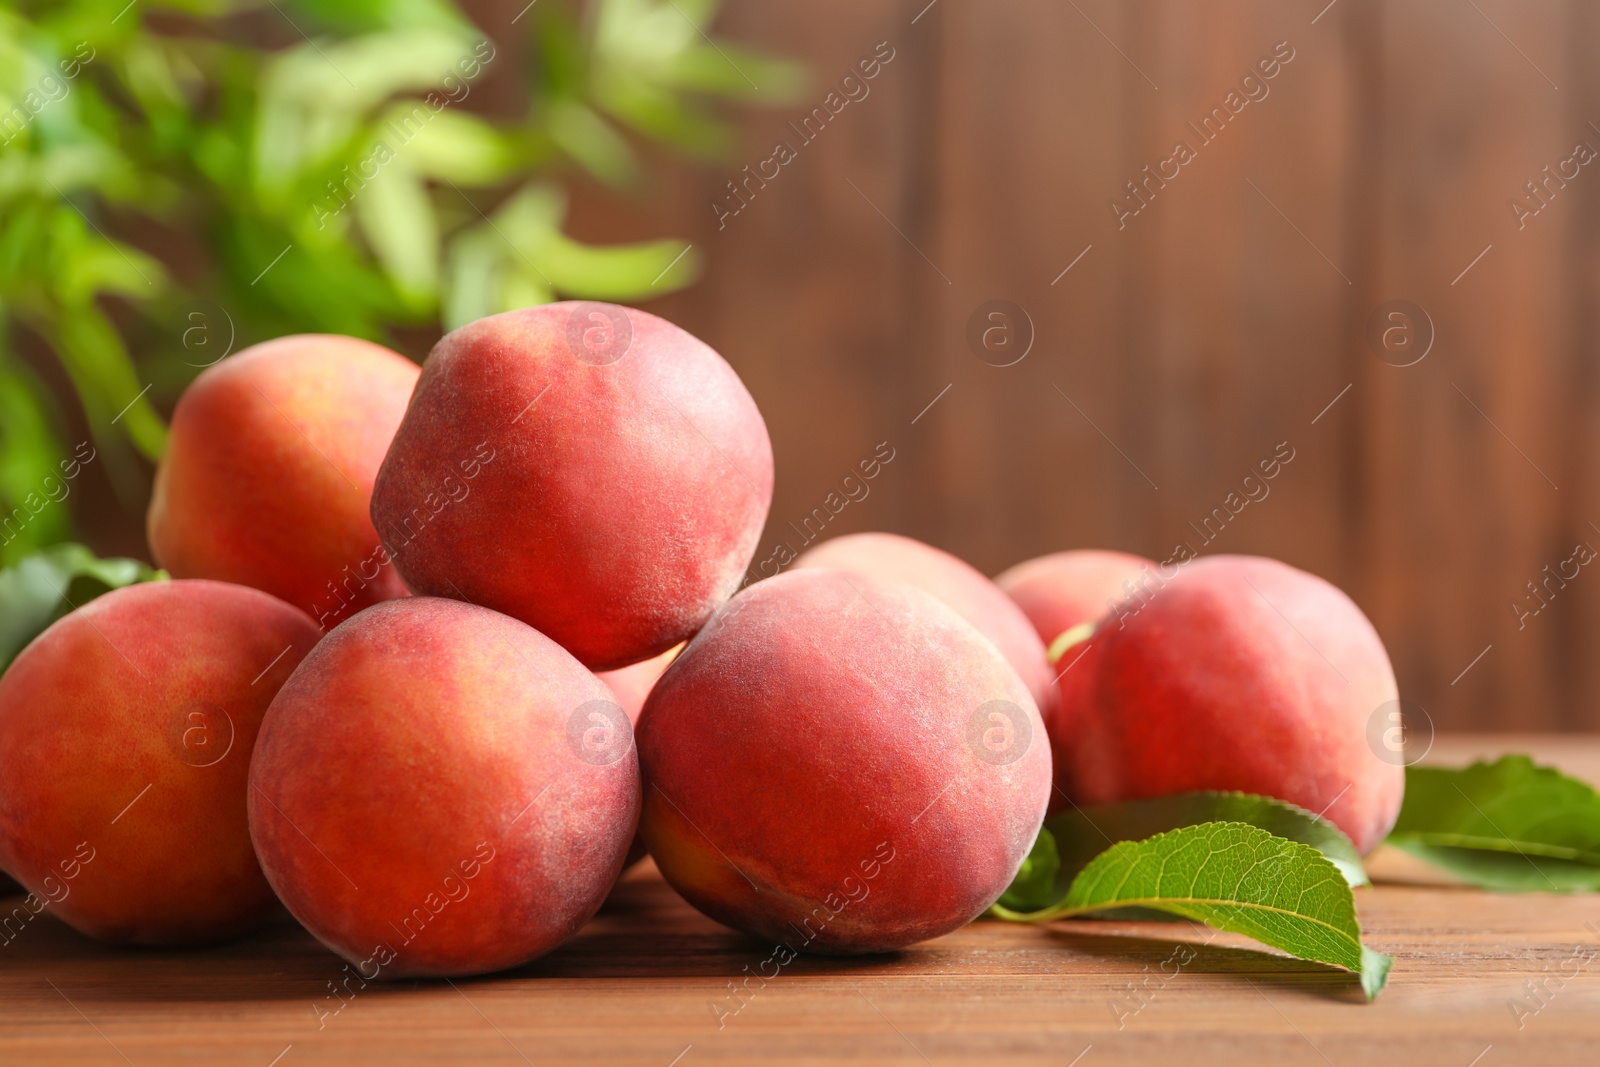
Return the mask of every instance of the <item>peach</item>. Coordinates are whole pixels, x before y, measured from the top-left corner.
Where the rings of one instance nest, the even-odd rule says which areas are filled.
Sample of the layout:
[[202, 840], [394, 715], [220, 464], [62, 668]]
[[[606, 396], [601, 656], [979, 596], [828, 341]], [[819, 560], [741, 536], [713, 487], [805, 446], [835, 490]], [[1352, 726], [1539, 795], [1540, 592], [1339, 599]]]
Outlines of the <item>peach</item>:
[[330, 633], [287, 682], [268, 711], [250, 773], [250, 829], [263, 869], [283, 903], [310, 932], [354, 967], [344, 981], [364, 983], [379, 977], [466, 975], [513, 967], [554, 949], [594, 914], [618, 875], [637, 824], [640, 796], [637, 757], [628, 718], [604, 685], [554, 642], [522, 623], [488, 609], [447, 599], [413, 596], [368, 608]]
[[1155, 563], [1142, 557], [1115, 551], [1086, 549], [1052, 553], [1014, 565], [994, 580], [1022, 610], [1047, 648], [1066, 631], [1081, 624], [1096, 621], [1114, 605], [1132, 592], [1143, 570], [1156, 568]]
[[1035, 840], [1050, 789], [1050, 757], [1042, 723], [1027, 687], [993, 645], [954, 611], [915, 586], [833, 569], [808, 567], [756, 583], [733, 598], [690, 643], [653, 689], [639, 721], [638, 740], [646, 787], [641, 832], [665, 879], [704, 914], [743, 931], [785, 943], [790, 950], [837, 954], [887, 951], [949, 932], [981, 914], [1009, 884]]
[[690, 637], [736, 588], [753, 554], [772, 498], [772, 450], [761, 415], [736, 374], [712, 348], [655, 315], [607, 304], [560, 303], [494, 315], [456, 330], [436, 344], [376, 482], [371, 516], [411, 590], [481, 604], [519, 619], [555, 640], [593, 670], [610, 670], [658, 655]]
[[649, 693], [662, 675], [684, 646], [680, 644], [653, 658], [611, 671], [599, 672], [596, 676], [606, 684], [627, 714], [632, 723], [636, 724]]
[[995, 645], [1026, 683], [1046, 724], [1051, 720], [1058, 700], [1053, 671], [1047, 659], [1045, 646], [1022, 611], [996, 584], [960, 558], [917, 540], [889, 533], [873, 532], [841, 536], [822, 543], [802, 553], [794, 566], [830, 567], [907, 582], [920, 587], [957, 612]]
[[[685, 646], [679, 645], [656, 657], [617, 670], [598, 673], [597, 677], [607, 685], [628, 716], [631, 723], [636, 724], [649, 693], [666, 669]], [[648, 851], [637, 834], [624, 863], [624, 869], [631, 867], [646, 855]]]
[[[246, 776], [261, 720], [273, 695], [320, 636], [308, 617], [280, 600], [244, 586], [197, 580], [137, 584], [108, 593], [60, 619], [30, 644], [0, 679], [0, 865], [30, 890], [28, 917], [46, 907], [79, 931], [109, 942], [164, 945], [211, 942], [234, 936], [273, 910], [275, 901], [252, 850], [246, 819]], [[3, 920], [8, 939], [27, 918], [17, 910]]]
[[209, 367], [185, 390], [173, 415], [169, 447], [158, 467], [147, 521], [149, 542], [156, 561], [175, 577], [225, 580], [264, 590], [309, 613], [327, 628], [363, 607], [407, 592], [382, 551], [368, 514], [373, 483], [420, 371], [415, 364], [381, 345], [343, 336], [295, 335], [255, 345]]
[[1324, 580], [1268, 558], [1212, 555], [1178, 567], [1152, 570], [1137, 592], [1098, 622], [1079, 661], [1061, 677], [1062, 705], [1051, 732], [1060, 788], [1079, 803], [1103, 803], [1196, 790], [1237, 790], [1280, 798], [1322, 815], [1344, 830], [1363, 854], [1380, 844], [1397, 817], [1404, 786], [1404, 767], [1380, 756], [1368, 741], [1371, 721], [1397, 706], [1397, 685], [1385, 648], [1368, 619], [1344, 593]]

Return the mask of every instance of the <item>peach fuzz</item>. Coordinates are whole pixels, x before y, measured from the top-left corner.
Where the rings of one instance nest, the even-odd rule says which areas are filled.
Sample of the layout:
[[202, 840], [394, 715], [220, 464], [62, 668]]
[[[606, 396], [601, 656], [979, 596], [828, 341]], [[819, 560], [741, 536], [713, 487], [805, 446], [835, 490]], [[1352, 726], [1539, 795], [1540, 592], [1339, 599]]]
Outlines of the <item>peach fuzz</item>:
[[251, 770], [250, 830], [266, 876], [286, 906], [314, 936], [353, 966], [349, 980], [486, 973], [518, 965], [554, 949], [593, 915], [616, 879], [637, 826], [640, 796], [637, 756], [628, 719], [605, 685], [551, 640], [508, 616], [454, 600], [412, 596], [371, 607], [331, 632], [281, 690], [268, 712]]
[[1196, 790], [1236, 790], [1273, 796], [1326, 816], [1365, 854], [1382, 841], [1398, 815], [1404, 787], [1404, 767], [1379, 756], [1369, 742], [1369, 723], [1397, 698], [1396, 680], [1383, 645], [1370, 622], [1343, 592], [1319, 578], [1272, 559], [1214, 555], [1156, 573], [1156, 579], [1098, 623], [1079, 659], [1061, 678], [1062, 706], [1051, 733], [1060, 787], [1077, 803], [1096, 804]]
[[[430, 353], [408, 410], [378, 477], [371, 510], [375, 525], [411, 590], [481, 604], [519, 619], [549, 636], [593, 670], [610, 670], [656, 656], [690, 637], [737, 587], [751, 558], [771, 501], [774, 465], [765, 423], [737, 375], [714, 350], [678, 327], [649, 313], [606, 304], [566, 302], [503, 313], [469, 324], [444, 337]], [[455, 476], [459, 465], [482, 463], [482, 472], [468, 485]]]
[[806, 550], [795, 563], [796, 567], [831, 567], [910, 583], [926, 591], [957, 612], [995, 645], [1026, 683], [1046, 724], [1052, 718], [1059, 698], [1044, 645], [1023, 612], [993, 581], [958, 557], [914, 539], [890, 533], [872, 532], [840, 536]]
[[208, 368], [185, 390], [173, 414], [169, 447], [158, 467], [147, 522], [148, 539], [156, 562], [176, 577], [227, 580], [267, 591], [317, 618], [326, 629], [369, 604], [405, 594], [405, 587], [382, 553], [368, 510], [374, 480], [420, 372], [415, 364], [383, 346], [341, 335], [294, 335], [252, 346]]
[[1029, 690], [993, 645], [951, 609], [914, 586], [827, 568], [806, 568], [756, 583], [733, 598], [690, 643], [652, 691], [639, 721], [638, 740], [646, 786], [641, 832], [665, 879], [703, 913], [730, 926], [800, 951], [834, 954], [888, 951], [948, 932], [977, 917], [1006, 889], [1035, 840], [1050, 789], [1050, 753]]
[[138, 584], [108, 593], [59, 620], [31, 643], [0, 678], [0, 864], [50, 910], [79, 932], [123, 944], [172, 945], [220, 941], [245, 930], [276, 905], [251, 846], [246, 819], [246, 777], [260, 722], [273, 695], [319, 638], [318, 630], [303, 613], [268, 595], [242, 586], [198, 580]]
[[1051, 553], [1014, 565], [995, 578], [995, 582], [1022, 610], [1047, 648], [1068, 630], [1083, 623], [1094, 622], [1133, 592], [1143, 570], [1156, 568], [1155, 562], [1133, 554], [1106, 550], [1084, 549]]

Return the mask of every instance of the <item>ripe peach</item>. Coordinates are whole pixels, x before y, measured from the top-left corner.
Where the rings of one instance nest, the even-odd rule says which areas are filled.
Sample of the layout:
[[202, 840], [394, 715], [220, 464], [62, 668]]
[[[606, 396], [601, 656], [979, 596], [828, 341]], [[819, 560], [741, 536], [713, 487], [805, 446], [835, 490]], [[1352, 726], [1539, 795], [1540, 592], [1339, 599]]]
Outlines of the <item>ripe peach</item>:
[[597, 673], [597, 677], [606, 684], [628, 715], [630, 722], [636, 724], [649, 693], [662, 675], [684, 646], [680, 644], [655, 657], [619, 669]]
[[[752, 556], [772, 497], [772, 451], [761, 415], [734, 371], [706, 344], [655, 315], [607, 304], [559, 303], [495, 315], [455, 330], [436, 345], [377, 480], [371, 514], [387, 548], [413, 591], [474, 602], [518, 618], [555, 640], [593, 670], [612, 670], [659, 654], [690, 637], [736, 588]], [[482, 468], [470, 485], [455, 475], [469, 464]]]
[[[320, 635], [307, 616], [276, 598], [243, 586], [198, 580], [138, 584], [108, 593], [59, 620], [31, 643], [0, 679], [0, 864], [66, 923], [93, 937], [118, 943], [167, 945], [216, 941], [239, 933], [272, 910], [275, 901], [250, 845], [245, 800], [247, 773], [260, 722], [273, 695]], [[26, 919], [14, 912], [4, 920], [7, 934]]]
[[[631, 723], [636, 725], [643, 706], [650, 692], [663, 673], [685, 646], [679, 645], [656, 657], [614, 671], [600, 672], [596, 676], [607, 685], [628, 716]], [[641, 839], [636, 835], [629, 849], [623, 870], [630, 868], [648, 853]]]
[[[1077, 666], [1072, 657], [1061, 660], [1061, 642], [1073, 627], [1090, 624], [1131, 593], [1145, 568], [1154, 569], [1155, 563], [1130, 554], [1099, 550], [1077, 550], [1050, 554], [1017, 564], [994, 579], [996, 583], [1023, 612], [1046, 647], [1047, 657], [1058, 694], [1059, 678]], [[1050, 815], [1071, 805], [1059, 788], [1052, 792]], [[1046, 718], [1047, 728], [1052, 725], [1053, 716]]]
[[639, 722], [640, 759], [646, 783], [641, 832], [666, 880], [703, 913], [746, 932], [783, 941], [794, 951], [853, 953], [886, 951], [949, 932], [981, 914], [1008, 885], [1036, 838], [1050, 789], [1050, 756], [1029, 690], [993, 645], [951, 609], [914, 586], [834, 569], [808, 567], [756, 583], [733, 598], [689, 644], [651, 693]]
[[1132, 593], [1143, 569], [1155, 570], [1155, 562], [1123, 552], [1087, 549], [1052, 553], [1014, 565], [994, 580], [1022, 609], [1047, 647], [1066, 631], [1079, 624], [1098, 620], [1111, 606]]
[[282, 689], [267, 715], [251, 770], [250, 829], [263, 869], [281, 900], [312, 934], [355, 967], [351, 980], [483, 973], [519, 965], [558, 946], [597, 910], [619, 873], [638, 820], [640, 784], [629, 720], [603, 684], [546, 636], [495, 611], [447, 599], [411, 596], [370, 607], [330, 633]]
[[1024, 680], [1046, 724], [1052, 717], [1059, 698], [1044, 644], [1020, 609], [995, 583], [961, 559], [920, 541], [889, 533], [873, 532], [836, 537], [809, 549], [800, 556], [794, 566], [834, 567], [855, 573], [907, 582], [925, 590], [958, 613], [991, 641]]
[[1398, 700], [1396, 683], [1384, 646], [1369, 621], [1345, 594], [1324, 580], [1268, 558], [1212, 555], [1180, 567], [1150, 572], [1153, 580], [1099, 621], [1080, 660], [1061, 678], [1062, 706], [1051, 733], [1060, 787], [1078, 803], [1102, 803], [1195, 790], [1238, 790], [1278, 797], [1329, 818], [1365, 853], [1380, 843], [1397, 817], [1404, 786], [1404, 767], [1380, 757], [1368, 742], [1368, 725], [1378, 710]]
[[149, 542], [156, 561], [176, 577], [221, 579], [265, 590], [314, 616], [326, 629], [360, 608], [407, 592], [382, 552], [368, 513], [373, 482], [420, 371], [411, 361], [377, 344], [343, 336], [295, 335], [252, 346], [208, 368], [185, 390], [174, 412], [169, 447], [158, 468], [147, 522]]

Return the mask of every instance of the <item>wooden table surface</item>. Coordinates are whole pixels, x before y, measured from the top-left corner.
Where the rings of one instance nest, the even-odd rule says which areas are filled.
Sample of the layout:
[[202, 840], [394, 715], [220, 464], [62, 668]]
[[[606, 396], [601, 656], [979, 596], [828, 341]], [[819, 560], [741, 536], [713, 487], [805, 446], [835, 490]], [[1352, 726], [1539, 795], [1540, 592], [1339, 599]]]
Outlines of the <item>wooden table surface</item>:
[[[1370, 944], [1398, 957], [1387, 990], [1367, 1005], [1349, 975], [1244, 948], [1247, 941], [1188, 924], [1073, 921], [1035, 928], [985, 921], [886, 959], [798, 959], [739, 1005], [728, 986], [767, 957], [769, 947], [721, 927], [683, 904], [648, 864], [630, 875], [605, 910], [568, 945], [531, 966], [492, 978], [370, 986], [330, 1017], [329, 985], [340, 963], [286, 917], [242, 942], [202, 951], [116, 950], [87, 940], [51, 919], [34, 923], [0, 951], [0, 1064], [235, 1064], [239, 1065], [481, 1063], [678, 1065], [733, 1064], [1005, 1063], [1092, 1067], [1111, 1063], [1435, 1064], [1447, 1067], [1600, 1063], [1600, 896], [1501, 896], [1441, 884], [1392, 851], [1373, 856], [1373, 874], [1387, 882], [1356, 893]], [[1429, 762], [1451, 763], [1507, 751], [1526, 751], [1592, 781], [1600, 781], [1600, 738], [1440, 737]], [[1168, 978], [1179, 942], [1193, 959]], [[1546, 982], [1542, 1007], [1524, 988], [1529, 980]], [[1507, 1003], [1516, 997], [1525, 1003], [1520, 1020]]]

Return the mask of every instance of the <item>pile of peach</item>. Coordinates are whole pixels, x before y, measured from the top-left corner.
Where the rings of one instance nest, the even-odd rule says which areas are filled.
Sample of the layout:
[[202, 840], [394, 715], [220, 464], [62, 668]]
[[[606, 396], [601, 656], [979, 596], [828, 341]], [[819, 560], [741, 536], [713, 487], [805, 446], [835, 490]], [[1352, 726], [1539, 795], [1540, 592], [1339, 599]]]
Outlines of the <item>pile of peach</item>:
[[206, 370], [180, 398], [148, 517], [151, 548], [175, 580], [127, 587], [82, 606], [35, 639], [0, 680], [0, 865], [31, 894], [4, 920], [9, 937], [46, 908], [85, 934], [121, 944], [207, 943], [240, 934], [283, 904], [319, 940], [370, 977], [476, 974], [515, 966], [559, 946], [597, 911], [626, 865], [648, 850], [668, 882], [709, 917], [800, 951], [882, 952], [948, 932], [984, 913], [1014, 877], [1050, 808], [1206, 789], [1262, 792], [1326, 815], [1367, 852], [1397, 815], [1403, 771], [1367, 749], [1366, 722], [1397, 693], [1383, 645], [1353, 602], [1326, 582], [1268, 559], [1216, 556], [1169, 568], [1118, 553], [1071, 551], [1020, 564], [994, 582], [945, 552], [889, 533], [841, 537], [808, 550], [790, 571], [740, 589], [772, 501], [773, 456], [762, 416], [732, 369], [707, 345], [656, 316], [605, 304], [555, 304], [482, 319], [443, 338], [420, 369], [384, 347], [343, 337], [293, 336], [253, 347]]

